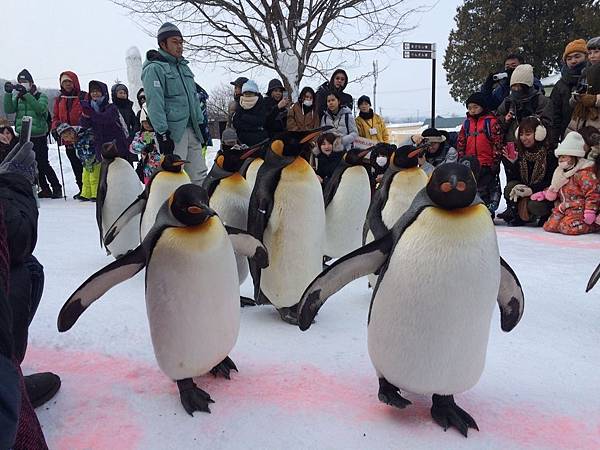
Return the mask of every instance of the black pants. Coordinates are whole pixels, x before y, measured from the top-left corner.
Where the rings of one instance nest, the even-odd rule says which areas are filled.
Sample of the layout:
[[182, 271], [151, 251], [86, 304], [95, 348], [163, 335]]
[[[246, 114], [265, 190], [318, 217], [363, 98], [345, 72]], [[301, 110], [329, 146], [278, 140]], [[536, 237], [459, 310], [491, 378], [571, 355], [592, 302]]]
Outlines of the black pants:
[[76, 180], [76, 183], [80, 191], [82, 187], [82, 179], [83, 167], [81, 161], [78, 157], [75, 150], [74, 146], [66, 146], [66, 154], [70, 162], [72, 170]]
[[48, 158], [48, 148], [46, 136], [41, 136], [39, 137], [32, 137], [31, 140], [33, 144], [33, 149], [35, 153], [38, 170], [39, 185], [42, 190], [49, 191], [51, 186], [53, 190], [59, 190], [61, 186], [54, 170], [50, 164]]
[[477, 185], [478, 194], [490, 212], [494, 212], [498, 208], [501, 195], [499, 173], [488, 166], [482, 166], [478, 174]]

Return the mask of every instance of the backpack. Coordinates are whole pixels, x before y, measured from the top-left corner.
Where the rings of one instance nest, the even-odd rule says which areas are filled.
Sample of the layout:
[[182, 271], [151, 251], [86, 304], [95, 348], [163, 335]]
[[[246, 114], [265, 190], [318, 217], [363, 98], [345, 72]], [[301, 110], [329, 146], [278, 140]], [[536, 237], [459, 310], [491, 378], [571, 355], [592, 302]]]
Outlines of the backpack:
[[[491, 141], [493, 135], [491, 127], [491, 122], [492, 118], [487, 116], [484, 120], [484, 132], [487, 138]], [[470, 121], [467, 117], [463, 123], [463, 127], [466, 137], [479, 135], [476, 129], [472, 134], [470, 131]]]

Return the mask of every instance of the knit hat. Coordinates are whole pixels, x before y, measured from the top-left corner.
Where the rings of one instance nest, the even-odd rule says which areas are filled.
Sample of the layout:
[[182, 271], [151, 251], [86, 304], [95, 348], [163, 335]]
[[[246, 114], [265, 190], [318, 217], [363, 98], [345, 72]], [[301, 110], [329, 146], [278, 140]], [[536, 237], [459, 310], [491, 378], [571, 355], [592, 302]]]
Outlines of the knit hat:
[[170, 37], [177, 36], [183, 38], [181, 32], [176, 25], [169, 22], [164, 22], [160, 27], [157, 34], [157, 40], [159, 44], [165, 40]]
[[510, 86], [517, 84], [523, 84], [532, 88], [533, 84], [533, 67], [529, 64], [521, 64], [515, 68], [511, 76], [510, 81]]
[[563, 60], [565, 60], [568, 55], [576, 52], [587, 53], [588, 52], [586, 41], [583, 39], [577, 39], [570, 42], [566, 45], [563, 55]]
[[558, 157], [562, 155], [578, 157], [585, 157], [585, 151], [584, 147], [585, 143], [582, 135], [576, 132], [569, 132], [566, 136], [562, 142], [558, 146], [555, 151], [555, 156]]
[[446, 141], [446, 137], [438, 130], [434, 128], [428, 128], [421, 133], [421, 137], [426, 138], [427, 138], [430, 143], [441, 143]]
[[468, 98], [464, 104], [468, 107], [469, 104], [475, 104], [480, 106], [484, 109], [486, 109], [487, 105], [486, 99], [484, 94], [481, 92], [473, 92]]
[[363, 95], [358, 99], [357, 104], [359, 107], [362, 103], [366, 103], [365, 102], [369, 104], [369, 106], [373, 106], [372, 105], [371, 101], [369, 97], [365, 95]]
[[10, 127], [10, 123], [6, 117], [0, 117], [0, 130], [1, 130], [5, 128]]
[[62, 86], [62, 84], [65, 80], [69, 80], [69, 81], [73, 82], [73, 80], [68, 74], [64, 73], [60, 76], [59, 84]]
[[235, 146], [238, 142], [238, 137], [236, 132], [235, 129], [231, 128], [225, 128], [221, 136], [221, 141], [222, 145], [231, 146]]
[[252, 80], [247, 80], [242, 87], [242, 93], [248, 92], [252, 92], [258, 94], [260, 93], [257, 84]]
[[24, 69], [18, 74], [17, 78], [17, 82], [20, 83], [27, 82], [33, 84], [34, 82], [32, 76], [28, 70]]
[[242, 88], [241, 87], [248, 81], [248, 78], [244, 77], [239, 77], [234, 81], [230, 82], [231, 85]]
[[78, 132], [77, 128], [67, 123], [62, 123], [57, 126], [56, 131], [60, 137], [63, 133], [69, 130], [71, 130], [76, 133]]
[[282, 89], [283, 91], [287, 91], [286, 90], [282, 83], [279, 79], [273, 79], [271, 80], [270, 80], [266, 94], [268, 97], [274, 89]]
[[592, 38], [587, 42], [587, 49], [590, 50], [600, 50], [600, 36]]

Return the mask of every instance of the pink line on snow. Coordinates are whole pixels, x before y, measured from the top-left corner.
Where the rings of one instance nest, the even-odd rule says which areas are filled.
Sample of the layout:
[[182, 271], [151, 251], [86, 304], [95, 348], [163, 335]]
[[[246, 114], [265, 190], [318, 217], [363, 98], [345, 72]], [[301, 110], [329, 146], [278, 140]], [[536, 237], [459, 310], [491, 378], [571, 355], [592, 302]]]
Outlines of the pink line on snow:
[[555, 246], [568, 248], [589, 249], [600, 249], [600, 240], [587, 239], [583, 240], [575, 236], [557, 235], [540, 230], [540, 233], [535, 233], [523, 232], [516, 230], [503, 229], [496, 227], [497, 234], [502, 235], [507, 235], [511, 237], [515, 237], [521, 239], [525, 239]]

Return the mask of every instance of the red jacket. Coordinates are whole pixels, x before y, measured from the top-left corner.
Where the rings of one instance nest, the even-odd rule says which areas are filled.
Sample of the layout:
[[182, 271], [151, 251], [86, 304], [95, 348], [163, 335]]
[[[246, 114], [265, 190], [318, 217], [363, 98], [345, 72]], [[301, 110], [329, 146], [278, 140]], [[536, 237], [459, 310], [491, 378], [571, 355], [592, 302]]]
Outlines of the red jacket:
[[[494, 166], [498, 164], [501, 158], [503, 145], [503, 138], [501, 129], [494, 114], [486, 113], [477, 118], [472, 117], [468, 114], [466, 119], [459, 133], [457, 143], [457, 149], [460, 157], [469, 156], [476, 156], [481, 166]], [[468, 133], [464, 128], [468, 123]]]
[[76, 74], [70, 71], [66, 71], [60, 74], [59, 78], [66, 74], [73, 82], [74, 87], [72, 92], [67, 94], [61, 89], [61, 95], [55, 98], [54, 106], [53, 109], [52, 130], [55, 130], [60, 123], [67, 123], [73, 126], [78, 126], [82, 112], [80, 101], [87, 99], [87, 93], [80, 90], [80, 86], [78, 78]]

